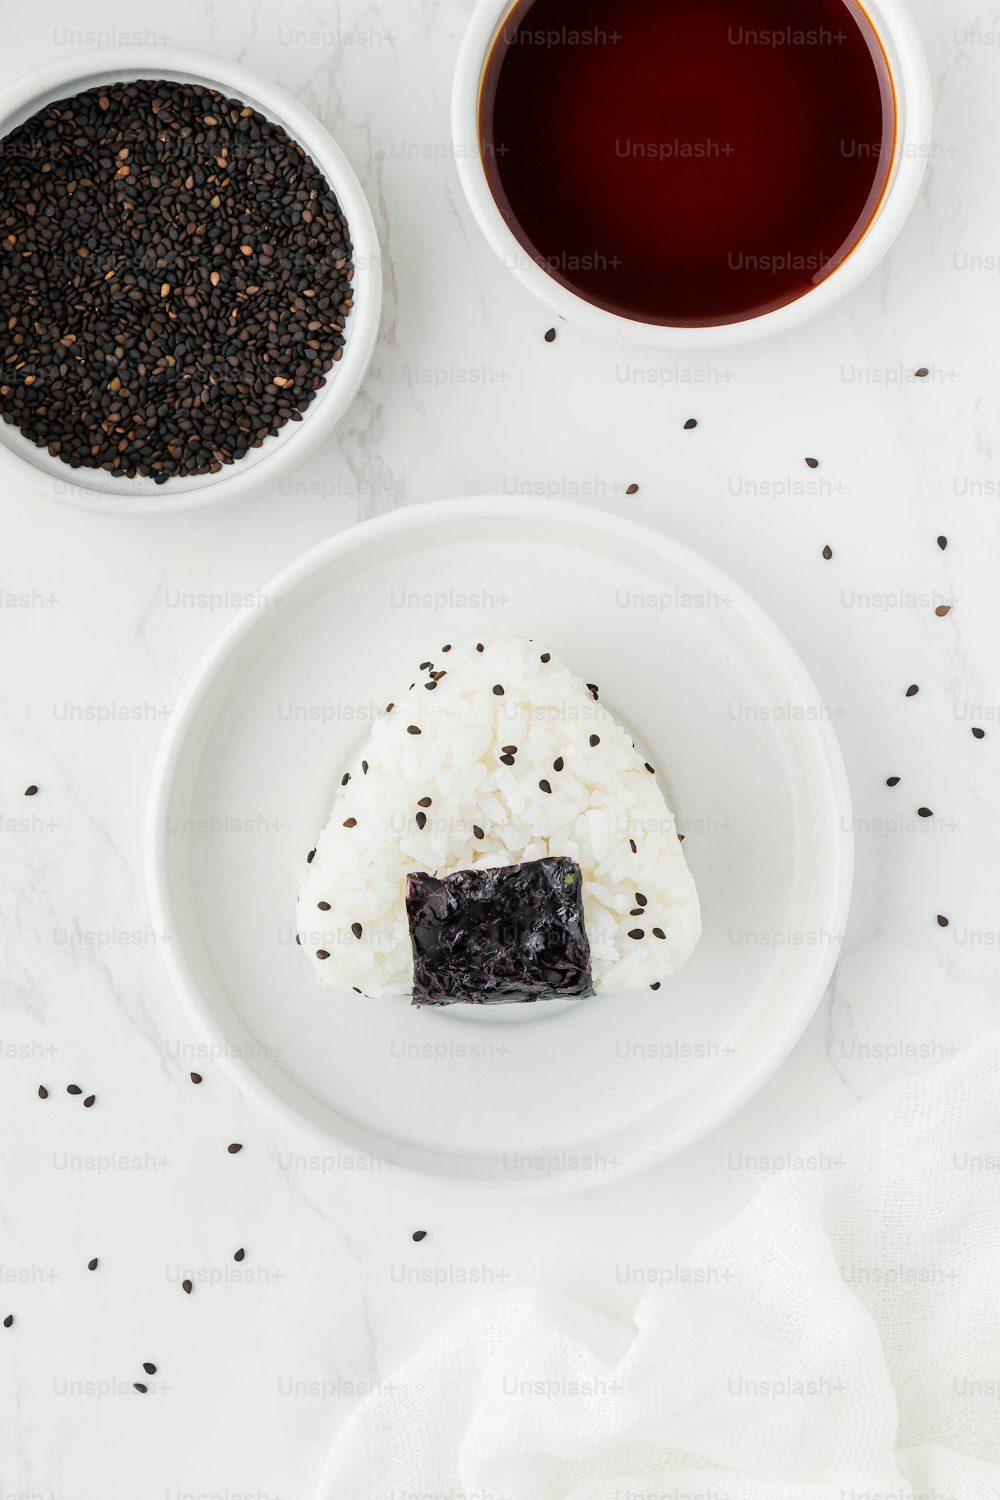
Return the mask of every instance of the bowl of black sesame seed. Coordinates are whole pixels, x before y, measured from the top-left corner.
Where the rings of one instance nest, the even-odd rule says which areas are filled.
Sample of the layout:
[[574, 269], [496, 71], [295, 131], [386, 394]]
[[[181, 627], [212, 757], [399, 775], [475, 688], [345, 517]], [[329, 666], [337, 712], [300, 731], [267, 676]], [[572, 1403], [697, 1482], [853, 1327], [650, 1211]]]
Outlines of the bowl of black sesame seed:
[[315, 450], [346, 413], [365, 378], [376, 343], [381, 305], [381, 270], [376, 228], [362, 188], [343, 151], [307, 109], [285, 91], [237, 65], [194, 52], [160, 48], [82, 55], [27, 75], [0, 97], [0, 471], [69, 504], [111, 513], [156, 514], [224, 503], [266, 488]]

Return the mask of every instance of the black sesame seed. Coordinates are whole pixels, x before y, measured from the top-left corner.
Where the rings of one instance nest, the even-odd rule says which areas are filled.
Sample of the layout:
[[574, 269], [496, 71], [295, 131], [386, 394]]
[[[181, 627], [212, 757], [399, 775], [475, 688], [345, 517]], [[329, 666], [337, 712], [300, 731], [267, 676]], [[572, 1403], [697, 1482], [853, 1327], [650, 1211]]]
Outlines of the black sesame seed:
[[591, 747], [597, 747], [600, 743], [600, 737], [596, 734], [591, 734], [589, 738], [589, 743]]
[[662, 928], [654, 927], [652, 930], [652, 934], [656, 939], [665, 940], [666, 935]]
[[940, 549], [945, 550], [948, 545], [948, 541], [947, 536], [941, 535], [937, 537], [937, 543]]
[[504, 696], [504, 690], [503, 685], [497, 684], [493, 686], [492, 693], [496, 696]]
[[637, 494], [639, 490], [639, 486], [635, 483], [632, 483], [627, 486], [625, 493], [629, 496]]
[[698, 426], [697, 420], [693, 418], [689, 418], [684, 423], [684, 430], [692, 430]]
[[325, 901], [321, 901], [317, 903], [317, 905], [319, 910], [324, 911], [331, 911], [331, 904]]
[[545, 342], [550, 343], [556, 339], [556, 330], [554, 327], [550, 327], [544, 334], [544, 338]]
[[656, 991], [661, 988], [661, 982], [654, 982], [650, 984], [650, 990]]
[[501, 748], [504, 754], [513, 756], [517, 754], [518, 747], [515, 745], [506, 745]]
[[97, 1257], [90, 1259], [87, 1267], [89, 1271], [94, 1271], [97, 1269], [99, 1262]]
[[95, 1102], [96, 1096], [92, 1094], [83, 1100], [84, 1107], [88, 1108], [92, 1107]]
[[974, 737], [981, 740], [985, 737], [985, 730], [980, 727], [976, 726], [971, 731]]
[[564, 768], [564, 759], [560, 755], [553, 763], [553, 770], [560, 773]]
[[643, 908], [638, 906], [630, 910], [629, 915], [636, 916], [643, 914]]
[[357, 820], [353, 817], [344, 820], [343, 826], [348, 829], [352, 829], [357, 826]]
[[433, 664], [429, 661], [425, 661], [420, 664], [419, 670], [424, 671], [429, 671]]
[[655, 771], [651, 764], [645, 761], [644, 766], [648, 773], [655, 775]]
[[451, 652], [452, 648], [451, 644], [447, 644], [442, 647], [442, 652], [445, 653]]
[[195, 1072], [191, 1072], [189, 1076], [191, 1080], [195, 1085], [199, 1085], [203, 1081], [202, 1074]]
[[538, 784], [543, 793], [550, 794], [552, 790], [551, 786], [547, 780], [541, 779]]
[[238, 1154], [242, 1149], [242, 1143], [235, 1143], [235, 1142], [228, 1145], [227, 1149], [229, 1154]]
[[432, 804], [432, 798], [429, 796], [425, 796], [418, 800], [418, 806], [422, 808], [429, 808]]
[[514, 756], [509, 754], [502, 754], [499, 758], [501, 763], [509, 767], [515, 764]]
[[241, 1262], [245, 1259], [245, 1249], [241, 1247], [234, 1254], [234, 1261]]
[[900, 783], [901, 778], [898, 776], [890, 776], [886, 781], [886, 785], [889, 787], [894, 787]]
[[427, 1232], [424, 1230], [418, 1230], [413, 1232], [412, 1239], [416, 1242], [421, 1242], [426, 1236]]
[[551, 654], [547, 652], [540, 655], [540, 661], [544, 664], [548, 664], [551, 660]]
[[924, 818], [928, 818], [933, 816], [932, 810], [926, 807], [921, 807], [917, 809], [919, 817]]
[[426, 813], [422, 811], [418, 811], [415, 816], [417, 828], [422, 831], [425, 827], [427, 822], [427, 817]]
[[368, 772], [369, 766], [367, 761], [362, 761], [362, 771], [365, 776]]
[[311, 864], [314, 858], [317, 851], [314, 847], [307, 856], [307, 863]]
[[808, 467], [812, 469], [818, 468], [819, 464], [819, 460], [813, 457], [806, 457], [805, 462]]
[[411, 735], [420, 735], [422, 731], [420, 728], [414, 725], [409, 725], [407, 728], [407, 733]]
[[38, 1097], [45, 1100], [48, 1096], [48, 1089], [43, 1085], [39, 1085], [38, 1090]]
[[152, 1362], [143, 1362], [143, 1368], [145, 1373], [151, 1376], [156, 1374], [157, 1368]]
[[67, 1087], [67, 1093], [74, 1095], [79, 1095], [82, 1093], [82, 1089], [78, 1085], [72, 1084]]
[[920, 367], [914, 372], [916, 377], [922, 379], [927, 377], [929, 373], [928, 367]]
[[643, 929], [634, 928], [630, 930], [628, 933], [629, 938], [635, 940], [640, 940], [644, 938], [645, 934]]
[[37, 795], [39, 789], [37, 785], [33, 784], [27, 787], [24, 793], [24, 795], [29, 797]]
[[438, 683], [435, 679], [424, 684], [425, 690], [434, 690], [438, 687]]
[[342, 786], [346, 786], [350, 780], [350, 773], [346, 773], [342, 779]]
[[632, 854], [637, 854], [637, 847], [636, 843], [634, 839], [630, 839], [629, 842]]
[[640, 907], [644, 907], [649, 903], [647, 898], [642, 892], [636, 892], [635, 897], [636, 902]]
[[136, 1391], [143, 1394], [147, 1393], [148, 1387], [142, 1383], [135, 1382], [133, 1384]]
[[391, 701], [386, 708], [386, 715], [390, 714], [394, 710], [395, 704]]
[[945, 928], [949, 926], [949, 918], [939, 914], [937, 917], [937, 922], [940, 927]]
[[193, 1283], [189, 1278], [182, 1281], [182, 1288], [185, 1293], [189, 1295], [193, 1292]]
[[919, 691], [919, 685], [913, 684], [907, 688], [905, 696], [909, 698], [916, 695]]
[[822, 555], [825, 560], [831, 560], [833, 556], [833, 551], [829, 545], [825, 545], [822, 551]]
[[596, 701], [599, 697], [599, 689], [597, 685], [593, 683], [588, 683], [587, 686]]
[[476, 839], [482, 841], [485, 837], [484, 830], [479, 825], [473, 824], [473, 835]]
[[3, 1326], [6, 1328], [10, 1328], [13, 1324], [14, 1320], [13, 1315], [7, 1315], [3, 1321]]
[[363, 928], [361, 922], [354, 922], [351, 926], [352, 933], [356, 939], [360, 940], [363, 933]]

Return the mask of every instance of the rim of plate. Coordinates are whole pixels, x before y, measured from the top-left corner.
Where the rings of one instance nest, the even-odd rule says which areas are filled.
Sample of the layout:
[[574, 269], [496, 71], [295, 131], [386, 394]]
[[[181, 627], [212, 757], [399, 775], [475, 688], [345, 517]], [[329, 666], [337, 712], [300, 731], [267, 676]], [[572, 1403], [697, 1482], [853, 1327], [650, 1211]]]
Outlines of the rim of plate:
[[298, 423], [290, 423], [253, 454], [216, 474], [183, 478], [159, 487], [151, 480], [114, 480], [102, 470], [73, 469], [36, 448], [14, 428], [0, 442], [0, 469], [14, 480], [27, 480], [46, 498], [82, 511], [147, 518], [199, 509], [223, 507], [263, 489], [310, 456], [345, 417], [364, 383], [374, 355], [381, 317], [382, 291], [381, 259], [375, 222], [363, 187], [345, 153], [318, 117], [282, 86], [239, 64], [193, 48], [146, 46], [83, 51], [35, 69], [0, 90], [0, 138], [46, 103], [103, 83], [148, 77], [201, 84], [250, 103], [281, 127], [308, 153], [338, 199], [352, 243], [359, 295], [348, 322], [343, 359], [336, 364]]
[[[228, 623], [198, 664], [177, 701], [156, 758], [148, 794], [144, 842], [147, 894], [154, 926], [169, 939], [160, 945], [164, 966], [182, 1006], [204, 1039], [218, 1050], [218, 1062], [241, 1091], [267, 1115], [326, 1149], [346, 1141], [311, 1121], [269, 1087], [250, 1064], [235, 1054], [176, 939], [180, 928], [170, 894], [169, 861], [162, 830], [185, 753], [188, 733], [215, 688], [217, 676], [238, 644], [271, 614], [267, 600], [286, 596], [331, 559], [364, 550], [373, 542], [427, 526], [487, 517], [502, 518], [505, 524], [535, 520], [585, 528], [598, 541], [602, 535], [633, 542], [642, 554], [656, 553], [697, 569], [710, 588], [729, 593], [801, 693], [814, 703], [822, 700], [802, 660], [775, 623], [747, 590], [700, 553], [652, 528], [573, 501], [528, 500], [488, 495], [414, 505], [358, 524], [314, 546], [269, 580], [258, 600]], [[818, 945], [809, 951], [811, 968], [797, 1005], [748, 1071], [708, 1109], [664, 1139], [637, 1148], [613, 1165], [515, 1180], [447, 1176], [394, 1161], [385, 1178], [395, 1186], [456, 1196], [523, 1198], [587, 1191], [639, 1173], [680, 1153], [727, 1121], [771, 1078], [799, 1040], [824, 993], [840, 951], [836, 945]], [[842, 751], [829, 718], [820, 716], [813, 722], [822, 764], [837, 811], [831, 910], [823, 916], [842, 932], [851, 902], [854, 862], [852, 803]], [[366, 1152], [373, 1162], [384, 1159], [369, 1147]]]

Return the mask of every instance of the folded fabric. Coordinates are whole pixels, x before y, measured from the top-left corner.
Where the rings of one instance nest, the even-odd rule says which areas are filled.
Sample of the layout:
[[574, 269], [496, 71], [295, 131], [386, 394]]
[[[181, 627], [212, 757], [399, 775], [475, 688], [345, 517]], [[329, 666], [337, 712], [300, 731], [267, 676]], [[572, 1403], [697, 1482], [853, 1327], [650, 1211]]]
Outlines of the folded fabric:
[[1000, 1033], [929, 1073], [898, 1082], [855, 1109], [802, 1152], [802, 1164], [764, 1186], [738, 1218], [690, 1257], [691, 1276], [641, 1299], [634, 1334], [534, 1290], [517, 1290], [483, 1304], [409, 1365], [358, 1411], [336, 1445], [319, 1489], [320, 1500], [390, 1500], [423, 1495], [459, 1500], [1000, 1500]]

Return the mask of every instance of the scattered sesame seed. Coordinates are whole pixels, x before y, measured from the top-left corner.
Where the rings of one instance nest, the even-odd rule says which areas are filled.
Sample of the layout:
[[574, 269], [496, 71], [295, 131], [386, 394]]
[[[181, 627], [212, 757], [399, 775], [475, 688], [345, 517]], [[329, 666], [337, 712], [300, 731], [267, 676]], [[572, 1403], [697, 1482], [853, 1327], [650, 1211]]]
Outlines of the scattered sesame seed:
[[235, 1142], [228, 1145], [227, 1149], [229, 1154], [238, 1154], [242, 1149], [242, 1143], [235, 1143]]
[[473, 828], [473, 835], [478, 840], [483, 840], [485, 836], [484, 830], [478, 825], [474, 823]]
[[541, 779], [538, 784], [540, 789], [546, 794], [550, 794], [552, 790], [551, 786], [547, 780]]
[[369, 766], [367, 761], [362, 761], [362, 771], [365, 776], [368, 772]]
[[625, 493], [629, 496], [635, 495], [639, 491], [639, 487], [637, 483], [632, 483], [627, 486]]
[[420, 728], [414, 725], [409, 725], [407, 728], [407, 733], [411, 735], [421, 735], [421, 732]]
[[822, 551], [822, 555], [825, 560], [831, 560], [833, 556], [833, 551], [829, 545], [825, 545]]
[[551, 660], [551, 654], [547, 652], [540, 655], [540, 661], [544, 664], [548, 664]]
[[72, 1095], [79, 1095], [82, 1093], [82, 1089], [78, 1085], [72, 1084], [67, 1087], [67, 1092]]
[[630, 910], [629, 914], [633, 916], [643, 915], [643, 907], [636, 907]]
[[427, 819], [426, 813], [422, 811], [418, 811], [415, 816], [415, 819], [418, 830], [422, 830], [426, 827]]
[[948, 541], [947, 536], [941, 535], [937, 537], [937, 544], [942, 551], [946, 549], [948, 545]]
[[143, 1394], [147, 1393], [148, 1387], [142, 1383], [135, 1382], [133, 1384], [136, 1391]]
[[353, 922], [351, 928], [352, 933], [359, 941], [363, 933], [363, 928], [361, 922]]
[[655, 775], [655, 771], [651, 764], [645, 761], [644, 766], [648, 773]]
[[636, 892], [635, 897], [637, 903], [640, 907], [644, 907], [649, 903], [647, 898], [642, 892]]
[[661, 986], [660, 982], [654, 982], [650, 984], [650, 989], [654, 991], [659, 990]]
[[422, 808], [429, 808], [432, 804], [432, 798], [429, 796], [425, 796], [418, 800], [418, 806]]
[[419, 670], [423, 671], [430, 670], [433, 664], [429, 661], [425, 661], [420, 664]]
[[928, 367], [920, 367], [915, 372], [915, 376], [922, 379], [927, 377], [929, 375], [929, 371]]
[[591, 747], [595, 747], [600, 744], [600, 736], [596, 734], [591, 734], [589, 738], [589, 743]]
[[329, 950], [320, 949], [316, 951], [316, 958], [321, 961], [327, 960], [330, 957]]
[[644, 938], [645, 934], [643, 929], [634, 928], [630, 930], [628, 933], [629, 938], [636, 940], [640, 940]]
[[483, 653], [485, 649], [484, 645], [481, 643], [477, 643], [476, 648], [477, 653]]
[[311, 864], [314, 858], [317, 851], [314, 847], [307, 856], [307, 863]]
[[95, 1102], [96, 1096], [92, 1094], [84, 1099], [84, 1107], [88, 1108], [92, 1107]]
[[496, 696], [504, 696], [504, 690], [503, 685], [497, 684], [493, 686], [492, 693]]
[[437, 670], [439, 671], [434, 671], [430, 674], [433, 681], [437, 683], [447, 675], [447, 672], [443, 670]]
[[553, 770], [560, 773], [564, 768], [564, 759], [560, 755], [553, 763]]
[[346, 786], [350, 780], [350, 773], [345, 773], [342, 779], [342, 786]]
[[3, 1326], [6, 1328], [10, 1328], [13, 1324], [14, 1320], [13, 1315], [7, 1315], [3, 1321]]
[[89, 1271], [94, 1271], [98, 1268], [99, 1261], [97, 1257], [93, 1257], [88, 1263], [87, 1267]]
[[319, 910], [323, 911], [327, 911], [331, 910], [331, 904], [325, 901], [320, 901], [317, 905]]
[[637, 853], [637, 847], [636, 843], [634, 839], [630, 839], [629, 842], [631, 850], [633, 854]]
[[656, 939], [665, 940], [666, 935], [662, 928], [654, 927], [652, 930], [652, 934]]
[[509, 767], [515, 764], [514, 756], [510, 754], [502, 754], [499, 758], [501, 763]]
[[156, 1374], [158, 1368], [151, 1362], [143, 1362], [143, 1368], [145, 1373], [151, 1376]]
[[37, 795], [39, 789], [37, 785], [33, 784], [27, 787], [24, 793], [25, 796], [29, 797]]
[[390, 714], [393, 710], [395, 706], [394, 702], [390, 702], [386, 708], [386, 714]]
[[451, 652], [452, 648], [451, 644], [447, 644], [442, 647], [442, 652], [445, 653]]
[[949, 918], [939, 914], [937, 917], [937, 922], [940, 927], [945, 928], [949, 926]]
[[241, 1247], [234, 1254], [234, 1261], [241, 1262], [245, 1259], [245, 1249]]
[[926, 807], [920, 807], [918, 810], [918, 815], [922, 818], [928, 818], [933, 816], [932, 810]]
[[424, 684], [425, 690], [434, 690], [438, 687], [438, 683], [435, 679]]
[[591, 692], [595, 700], [597, 700], [599, 696], [599, 689], [597, 685], [593, 683], [588, 683], [587, 686]]
[[886, 781], [886, 785], [889, 787], [894, 787], [899, 784], [901, 778], [898, 776], [890, 776]]
[[978, 727], [973, 727], [971, 731], [974, 737], [981, 740], [985, 737], [985, 730], [977, 726]]
[[913, 684], [907, 688], [905, 696], [909, 698], [916, 695], [919, 691], [919, 685]]
[[551, 344], [556, 338], [556, 330], [554, 327], [550, 327], [544, 334], [544, 341]]
[[190, 1279], [185, 1279], [182, 1283], [182, 1288], [185, 1293], [189, 1295], [193, 1292], [193, 1285]]
[[685, 430], [694, 430], [698, 425], [697, 420], [693, 418], [688, 418], [683, 425]]
[[40, 1099], [44, 1099], [48, 1097], [48, 1089], [43, 1085], [39, 1085], [38, 1090], [38, 1096]]
[[518, 747], [515, 745], [506, 745], [502, 747], [503, 754], [513, 756], [517, 754]]
[[416, 1242], [421, 1242], [426, 1236], [427, 1232], [424, 1230], [418, 1230], [413, 1232], [412, 1239]]
[[353, 816], [344, 821], [343, 826], [349, 829], [353, 828], [357, 826], [357, 821]]
[[940, 618], [947, 616], [950, 613], [951, 607], [950, 605], [938, 605], [935, 610], [935, 615]]
[[806, 457], [805, 462], [808, 467], [812, 469], [818, 468], [819, 464], [819, 460], [813, 457]]
[[195, 1072], [191, 1072], [189, 1076], [193, 1084], [198, 1085], [203, 1081], [202, 1074]]

